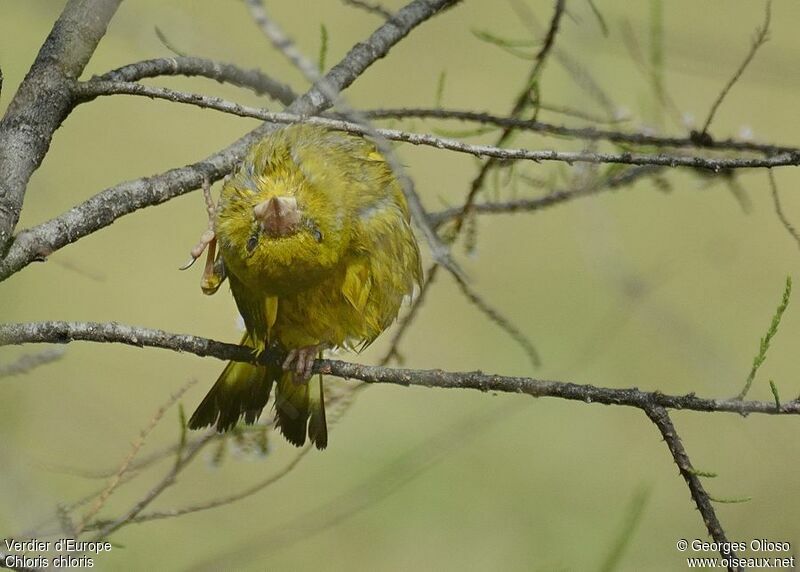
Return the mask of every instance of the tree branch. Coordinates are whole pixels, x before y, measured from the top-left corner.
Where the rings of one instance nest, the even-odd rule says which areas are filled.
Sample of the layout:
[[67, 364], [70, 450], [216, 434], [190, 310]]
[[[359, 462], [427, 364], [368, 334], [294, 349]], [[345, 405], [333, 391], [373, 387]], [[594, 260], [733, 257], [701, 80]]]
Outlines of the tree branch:
[[214, 431], [207, 431], [202, 438], [186, 448], [183, 456], [167, 474], [149, 491], [123, 515], [116, 520], [105, 525], [92, 539], [94, 542], [100, 541], [108, 537], [112, 533], [132, 520], [166, 489], [174, 484], [178, 475], [181, 471], [208, 442], [215, 437]]
[[[711, 499], [705, 490], [696, 471], [695, 471], [671, 420], [663, 406], [657, 405], [652, 405], [644, 408], [645, 413], [660, 431], [689, 489], [709, 533], [714, 540], [721, 545], [720, 552], [721, 556], [727, 559], [736, 558], [736, 553], [729, 548], [730, 544], [716, 515]], [[730, 570], [740, 570], [740, 567], [729, 567]]]
[[[347, 87], [377, 60], [383, 58], [394, 45], [405, 37], [415, 28], [458, 0], [414, 0], [398, 11], [371, 35], [367, 41], [357, 43], [340, 62], [330, 69], [320, 82], [339, 92]], [[317, 84], [311, 90], [302, 96], [289, 108], [290, 112], [306, 115], [320, 112], [333, 104]]]
[[712, 105], [708, 115], [700, 132], [694, 136], [699, 140], [708, 139], [708, 130], [717, 110], [733, 86], [739, 79], [758, 51], [760, 47], [764, 45], [768, 39], [769, 28], [771, 21], [771, 0], [768, 0], [766, 4], [764, 21], [761, 27], [757, 28], [754, 40], [749, 51], [745, 58], [726, 85], [725, 85]]
[[798, 246], [800, 246], [800, 234], [794, 226], [789, 220], [782, 207], [777, 185], [774, 174], [771, 170], [768, 171], [768, 175], [774, 209], [777, 216], [782, 225]]
[[[549, 55], [554, 47], [556, 38], [565, 9], [565, 0], [555, 0], [553, 15], [544, 42], [534, 59], [534, 63], [525, 84], [516, 99], [510, 113], [511, 118], [516, 119], [532, 104], [532, 91], [538, 83], [539, 78]], [[466, 197], [463, 202], [462, 213], [456, 220], [455, 227], [456, 234], [460, 233], [465, 218], [469, 213], [474, 202], [483, 185], [486, 178], [491, 169], [497, 165], [497, 158], [492, 157], [482, 165], [478, 173], [473, 179]], [[513, 125], [507, 125], [501, 134], [496, 140], [496, 146], [502, 146], [511, 138], [515, 129]]]
[[379, 16], [385, 19], [388, 19], [392, 17], [392, 12], [382, 6], [378, 3], [371, 3], [360, 0], [341, 0], [345, 4], [363, 10], [366, 12]]
[[[533, 212], [578, 198], [595, 195], [605, 191], [615, 190], [634, 183], [644, 177], [654, 175], [662, 170], [662, 167], [646, 166], [630, 167], [618, 174], [588, 185], [580, 185], [576, 187], [550, 192], [544, 196], [536, 198], [515, 199], [504, 201], [477, 203], [472, 206], [471, 212], [477, 214], [506, 214], [520, 212]], [[430, 214], [431, 221], [436, 229], [448, 221], [458, 219], [463, 211], [463, 207], [453, 207]]]
[[147, 78], [163, 76], [199, 76], [249, 89], [260, 95], [266, 94], [287, 106], [297, 98], [297, 94], [289, 86], [278, 81], [257, 69], [245, 70], [233, 64], [196, 57], [173, 57], [146, 60], [126, 65], [93, 78], [92, 81], [113, 81], [132, 82]]
[[[269, 123], [257, 128], [227, 147], [201, 161], [156, 175], [125, 182], [105, 190], [60, 216], [19, 234], [0, 263], [0, 282], [34, 261], [41, 260], [60, 248], [109, 225], [118, 218], [142, 208], [158, 204], [198, 188], [206, 176], [212, 183], [226, 175], [251, 145], [275, 127]], [[343, 59], [326, 74], [325, 79], [336, 89], [340, 91], [350, 85], [375, 61], [385, 56], [394, 45], [405, 37], [415, 28], [449, 4], [452, 0], [414, 0], [378, 29], [365, 41], [354, 46]], [[313, 86], [309, 92], [297, 100], [288, 110], [293, 113], [307, 114], [322, 112], [330, 102]]]
[[[240, 491], [203, 502], [179, 508], [155, 511], [130, 517], [126, 522], [131, 524], [176, 517], [212, 509], [237, 502], [260, 492], [290, 473], [312, 449], [309, 443], [293, 457], [291, 461], [275, 473], [256, 483]], [[92, 523], [87, 529], [96, 529], [108, 525], [109, 521], [98, 520]]]
[[[678, 396], [640, 390], [636, 388], [624, 389], [598, 387], [565, 382], [473, 372], [448, 372], [440, 370], [420, 370], [378, 367], [325, 359], [315, 361], [314, 372], [349, 379], [357, 379], [371, 383], [388, 383], [397, 385], [521, 393], [536, 397], [552, 397], [589, 403], [635, 407], [641, 409], [657, 406], [667, 408], [709, 412], [779, 414], [800, 415], [800, 401], [796, 400], [777, 405], [771, 402], [700, 398], [692, 394]], [[52, 322], [0, 324], [0, 346], [31, 343], [69, 343], [73, 341], [85, 341], [105, 343], [120, 343], [140, 347], [153, 347], [194, 354], [199, 356], [250, 363], [281, 363], [281, 356], [270, 350], [256, 357], [251, 348], [190, 335], [179, 334], [115, 323], [70, 322], [50, 321]]]
[[389, 108], [364, 111], [364, 115], [372, 119], [391, 119], [424, 118], [467, 121], [524, 131], [530, 131], [547, 135], [569, 137], [589, 141], [606, 141], [646, 146], [684, 148], [696, 148], [700, 146], [704, 148], [718, 150], [753, 151], [769, 155], [800, 150], [796, 147], [756, 143], [752, 141], [730, 139], [701, 141], [691, 137], [669, 137], [637, 132], [629, 132], [591, 127], [571, 127], [549, 123], [537, 120], [526, 120], [511, 116], [500, 116], [485, 112], [478, 112], [463, 110], [431, 108]]
[[[314, 88], [318, 90], [331, 102], [335, 102], [340, 114], [362, 129], [364, 135], [368, 135], [391, 169], [400, 186], [407, 202], [412, 219], [420, 230], [428, 246], [435, 261], [445, 267], [462, 282], [463, 274], [451, 257], [449, 250], [431, 226], [427, 213], [411, 179], [407, 176], [402, 164], [397, 158], [395, 152], [383, 136], [369, 124], [368, 120], [348, 105], [340, 96], [339, 90], [318, 72], [317, 67], [303, 55], [281, 28], [268, 14], [262, 0], [246, 0], [251, 15], [268, 40], [310, 81], [314, 83]], [[442, 7], [453, 4], [454, 0], [442, 2]]]
[[[570, 163], [607, 163], [677, 167], [688, 167], [719, 172], [732, 169], [753, 168], [766, 168], [800, 165], [800, 148], [768, 146], [763, 149], [752, 149], [780, 151], [764, 157], [711, 157], [672, 153], [609, 153], [585, 151], [534, 150], [522, 148], [507, 148], [490, 145], [464, 143], [460, 140], [423, 133], [418, 133], [393, 129], [373, 129], [358, 122], [316, 116], [310, 117], [296, 113], [273, 112], [266, 109], [237, 104], [217, 97], [181, 92], [166, 88], [147, 86], [133, 82], [115, 82], [91, 81], [77, 84], [73, 89], [80, 100], [88, 101], [97, 97], [120, 94], [141, 96], [216, 110], [238, 116], [261, 119], [270, 122], [286, 124], [300, 121], [350, 133], [367, 136], [373, 133], [388, 140], [438, 148], [503, 161], [515, 160], [542, 161], [556, 161]], [[662, 141], [663, 147], [675, 142], [684, 146], [685, 139], [667, 139]], [[634, 140], [645, 137], [637, 134], [619, 134], [621, 139], [629, 137]], [[743, 148], [744, 143], [729, 141], [729, 145]]]
[[222, 150], [199, 162], [173, 169], [152, 177], [145, 177], [121, 183], [102, 191], [63, 214], [30, 229], [18, 233], [6, 256], [0, 263], [0, 281], [4, 280], [32, 262], [43, 260], [55, 251], [111, 224], [119, 218], [145, 207], [156, 205], [199, 188], [205, 176], [213, 182], [229, 173], [243, 153], [273, 126], [269, 125], [260, 127]]
[[13, 98], [0, 124], [0, 254], [4, 253], [19, 218], [28, 181], [47, 153], [53, 134], [74, 107], [70, 89], [72, 80], [79, 77], [102, 37], [121, 0], [70, 0], [51, 30], [31, 68]]
[[[99, 193], [66, 213], [19, 234], [0, 265], [0, 282], [34, 261], [43, 259], [62, 247], [111, 224], [118, 218], [142, 208], [158, 204], [198, 188], [205, 177], [214, 182], [228, 173], [248, 147], [275, 127], [266, 123], [224, 149], [199, 162], [154, 176], [122, 183]], [[452, 139], [391, 129], [376, 129], [377, 133], [386, 139], [433, 147], [483, 157], [492, 157], [504, 160], [559, 161], [571, 164], [576, 162], [688, 167], [719, 172], [730, 169], [775, 167], [800, 165], [800, 150], [793, 150], [762, 158], [744, 157], [720, 158], [674, 154], [568, 152], [506, 148], [470, 144]], [[232, 103], [218, 98], [185, 93], [133, 83], [120, 83], [92, 81], [78, 84], [73, 88], [80, 98], [95, 97], [102, 94], [123, 93], [152, 97], [210, 108], [243, 116], [283, 123], [295, 122], [304, 118], [297, 114], [273, 112]], [[369, 130], [355, 123], [320, 117], [309, 117], [304, 121], [366, 136]]]

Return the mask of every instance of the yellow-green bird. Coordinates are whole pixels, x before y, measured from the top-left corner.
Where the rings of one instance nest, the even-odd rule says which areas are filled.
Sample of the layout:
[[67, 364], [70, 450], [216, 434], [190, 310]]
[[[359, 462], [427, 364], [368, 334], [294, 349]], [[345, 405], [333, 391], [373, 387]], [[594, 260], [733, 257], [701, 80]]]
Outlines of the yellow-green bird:
[[324, 348], [364, 349], [396, 318], [402, 302], [423, 279], [418, 247], [411, 228], [407, 206], [400, 186], [384, 158], [367, 139], [304, 124], [297, 124], [278, 129], [256, 144], [222, 188], [217, 208], [210, 201], [210, 192], [206, 189], [211, 225], [191, 255], [195, 260], [207, 246], [209, 250], [202, 290], [212, 295], [226, 277], [247, 330], [241, 343], [259, 352], [276, 346], [288, 354], [282, 367], [230, 362], [188, 422], [191, 429], [214, 425], [220, 433], [233, 427], [242, 417], [247, 424], [257, 421], [275, 384], [275, 422], [288, 441], [300, 447], [307, 437], [320, 449], [326, 448], [328, 438], [321, 378], [310, 380], [314, 360]]

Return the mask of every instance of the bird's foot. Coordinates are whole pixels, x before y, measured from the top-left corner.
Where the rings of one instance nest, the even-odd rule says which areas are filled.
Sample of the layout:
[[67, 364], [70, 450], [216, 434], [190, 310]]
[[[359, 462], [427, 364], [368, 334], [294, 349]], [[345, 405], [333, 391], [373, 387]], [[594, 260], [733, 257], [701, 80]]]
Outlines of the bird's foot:
[[216, 237], [214, 229], [214, 223], [217, 212], [217, 207], [214, 202], [211, 193], [210, 181], [207, 177], [203, 177], [202, 187], [208, 218], [208, 226], [201, 236], [200, 240], [196, 246], [190, 252], [190, 260], [180, 268], [182, 270], [189, 269], [208, 247], [209, 249], [209, 255], [213, 253], [216, 243]]
[[190, 260], [179, 269], [185, 270], [191, 267], [202, 254], [207, 250], [207, 256], [201, 283], [202, 290], [208, 294], [214, 294], [224, 279], [224, 269], [218, 268], [215, 263], [217, 239], [214, 228], [214, 224], [218, 208], [213, 201], [209, 179], [204, 177], [202, 186], [208, 218], [208, 227], [202, 234], [198, 243], [190, 252]]
[[304, 383], [311, 379], [314, 362], [325, 346], [324, 344], [318, 344], [290, 350], [282, 365], [284, 371], [292, 371], [295, 373], [294, 380], [297, 383]]

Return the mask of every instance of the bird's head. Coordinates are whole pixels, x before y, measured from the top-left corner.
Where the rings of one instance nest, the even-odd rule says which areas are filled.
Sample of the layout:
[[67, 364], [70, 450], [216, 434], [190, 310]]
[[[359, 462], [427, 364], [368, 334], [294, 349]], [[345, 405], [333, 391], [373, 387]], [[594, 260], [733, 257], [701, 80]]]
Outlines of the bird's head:
[[259, 230], [268, 237], [273, 239], [289, 237], [297, 233], [300, 228], [301, 216], [295, 196], [273, 196], [253, 206], [253, 215], [258, 224]]
[[223, 186], [215, 228], [226, 267], [242, 281], [260, 288], [295, 289], [317, 281], [335, 267], [349, 244], [351, 227], [336, 179], [331, 177], [315, 180], [289, 157], [273, 151], [267, 160], [257, 154], [249, 156], [238, 170]]

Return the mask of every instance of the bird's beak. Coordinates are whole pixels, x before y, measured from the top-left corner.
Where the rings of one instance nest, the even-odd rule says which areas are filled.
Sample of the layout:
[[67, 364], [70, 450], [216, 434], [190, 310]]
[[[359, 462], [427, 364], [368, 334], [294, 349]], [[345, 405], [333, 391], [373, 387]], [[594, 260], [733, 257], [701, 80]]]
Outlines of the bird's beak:
[[253, 209], [254, 217], [260, 224], [262, 231], [268, 236], [272, 238], [285, 237], [293, 234], [297, 232], [300, 222], [300, 213], [297, 206], [296, 198], [285, 196], [272, 197], [256, 205]]

